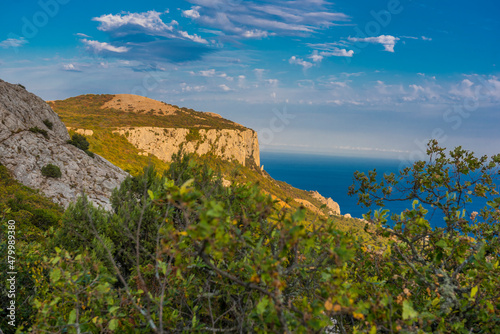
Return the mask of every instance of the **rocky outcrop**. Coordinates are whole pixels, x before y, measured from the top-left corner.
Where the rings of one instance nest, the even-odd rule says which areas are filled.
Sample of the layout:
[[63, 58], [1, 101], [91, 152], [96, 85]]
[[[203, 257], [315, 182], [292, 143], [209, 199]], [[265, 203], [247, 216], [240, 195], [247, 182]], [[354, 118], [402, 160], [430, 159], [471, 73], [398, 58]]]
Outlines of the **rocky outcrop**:
[[72, 131], [81, 135], [86, 136], [91, 136], [95, 133], [94, 132], [93, 130], [81, 129], [76, 129], [71, 127], [67, 127], [67, 129], [68, 131]]
[[338, 203], [334, 201], [330, 198], [326, 198], [324, 197], [316, 191], [311, 191], [311, 196], [316, 199], [323, 204], [325, 204], [328, 210], [330, 215], [340, 215], [340, 208]]
[[[93, 159], [83, 151], [67, 143], [70, 138], [67, 130], [54, 111], [41, 99], [35, 95], [28, 92], [22, 86], [10, 84], [0, 80], [0, 163], [8, 168], [16, 179], [25, 185], [39, 190], [55, 202], [66, 207], [70, 203], [74, 201], [83, 191], [91, 201], [105, 208], [110, 209], [109, 198], [113, 189], [118, 186], [128, 174], [101, 157], [96, 155]], [[49, 178], [42, 175], [41, 169], [48, 164], [58, 165], [63, 175], [59, 178]]]
[[173, 154], [177, 153], [182, 145], [186, 153], [194, 153], [201, 155], [208, 153], [212, 153], [226, 160], [235, 160], [245, 166], [248, 161], [252, 161], [258, 166], [260, 166], [260, 159], [259, 146], [256, 132], [252, 130], [220, 129], [198, 129], [174, 128], [140, 127], [134, 128], [121, 128], [113, 132], [125, 136], [129, 142], [139, 149], [154, 155], [160, 159], [166, 161], [171, 161]]

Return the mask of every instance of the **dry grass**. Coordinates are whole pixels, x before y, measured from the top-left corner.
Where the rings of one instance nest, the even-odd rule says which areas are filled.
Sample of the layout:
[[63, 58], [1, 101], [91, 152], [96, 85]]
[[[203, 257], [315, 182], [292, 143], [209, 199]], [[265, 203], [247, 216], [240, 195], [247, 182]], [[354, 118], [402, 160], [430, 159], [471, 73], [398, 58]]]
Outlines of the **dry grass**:
[[149, 98], [136, 95], [128, 94], [117, 94], [109, 101], [104, 104], [101, 108], [104, 109], [114, 109], [123, 111], [128, 112], [133, 112], [137, 113], [144, 112], [144, 113], [149, 112], [153, 113], [155, 115], [174, 115], [178, 108], [163, 102], [155, 100]]

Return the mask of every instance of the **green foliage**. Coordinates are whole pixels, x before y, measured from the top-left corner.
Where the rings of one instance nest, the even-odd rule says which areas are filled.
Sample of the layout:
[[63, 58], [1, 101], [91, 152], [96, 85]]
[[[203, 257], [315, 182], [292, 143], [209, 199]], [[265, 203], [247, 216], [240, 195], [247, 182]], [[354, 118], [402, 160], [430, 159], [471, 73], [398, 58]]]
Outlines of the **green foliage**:
[[38, 128], [39, 127], [33, 127], [29, 129], [30, 132], [38, 134], [42, 134], [47, 140], [49, 138], [48, 133], [46, 130]]
[[68, 144], [70, 144], [82, 150], [88, 155], [93, 158], [95, 156], [93, 152], [89, 151], [89, 147], [90, 145], [86, 137], [80, 134], [76, 133], [72, 134], [72, 139], [68, 141]]
[[[88, 258], [105, 266], [89, 277], [89, 281], [111, 272], [119, 281], [108, 294], [122, 296], [119, 306], [115, 301], [106, 299], [106, 305], [98, 302], [98, 295], [81, 296], [80, 300], [91, 300], [75, 310], [76, 314], [90, 314], [85, 320], [95, 316], [110, 330], [126, 331], [131, 322], [135, 332], [180, 332], [189, 331], [200, 332], [243, 329], [255, 332], [297, 332], [318, 331], [332, 323], [330, 317], [339, 312], [349, 314], [358, 309], [344, 283], [347, 277], [343, 269], [356, 252], [356, 240], [336, 230], [331, 221], [315, 224], [305, 221], [305, 210], [289, 211], [283, 209], [268, 195], [263, 194], [256, 185], [243, 184], [227, 188], [222, 186], [221, 175], [206, 166], [200, 166], [191, 156], [176, 156], [167, 174], [161, 177], [153, 168], [147, 168], [142, 176], [128, 178], [114, 194], [112, 199], [113, 211], [109, 213], [94, 208], [83, 198], [69, 208], [64, 217], [62, 228], [51, 245], [69, 252], [69, 256], [88, 251]], [[48, 310], [38, 304], [37, 325], [52, 324], [58, 318], [60, 324], [67, 324], [72, 311], [78, 303], [66, 296], [77, 293], [69, 280], [60, 276], [64, 272], [71, 277], [79, 277], [80, 267], [59, 269], [61, 255], [48, 261], [53, 264], [51, 278], [55, 277], [61, 286], [54, 289], [43, 305], [53, 306]], [[79, 323], [91, 332], [98, 332], [86, 320]], [[66, 307], [58, 303], [71, 300]]]
[[62, 173], [59, 167], [53, 164], [49, 164], [43, 167], [42, 166], [41, 172], [43, 176], [53, 178], [60, 178], [62, 175]]
[[186, 135], [186, 139], [188, 142], [191, 141], [199, 141], [201, 140], [201, 136], [199, 130], [200, 129], [189, 129], [189, 133]]
[[[20, 276], [23, 286], [22, 299], [28, 301], [18, 309], [23, 318], [23, 330], [28, 332], [91, 333], [115, 332], [120, 333], [183, 332], [321, 333], [327, 330], [342, 333], [498, 333], [500, 328], [499, 210], [500, 198], [492, 199], [480, 213], [464, 214], [473, 198], [498, 195], [494, 181], [498, 175], [500, 156], [479, 158], [459, 148], [447, 154], [434, 142], [430, 142], [428, 162], [417, 162], [395, 175], [385, 175], [378, 183], [375, 171], [367, 175], [356, 173], [351, 194], [358, 194], [361, 204], [382, 206], [387, 200], [414, 200], [413, 205], [402, 213], [392, 215], [390, 224], [387, 211], [368, 212], [364, 234], [338, 231], [344, 220], [309, 219], [304, 208], [286, 206], [251, 180], [259, 178], [247, 166], [239, 168], [230, 187], [222, 186], [222, 174], [227, 165], [199, 164], [200, 156], [176, 155], [167, 172], [161, 173], [149, 166], [142, 174], [127, 178], [111, 197], [112, 212], [96, 208], [83, 197], [69, 207], [57, 229], [48, 229], [38, 242], [20, 242], [19, 258], [27, 265]], [[1, 203], [5, 217], [26, 209], [26, 194], [7, 193]], [[445, 228], [431, 228], [428, 220], [429, 210], [441, 211], [446, 223]], [[36, 221], [46, 228], [52, 224], [50, 214], [39, 213]]]
[[74, 133], [71, 138], [73, 138], [72, 139], [68, 141], [68, 143], [84, 151], [86, 151], [88, 150], [90, 145], [85, 136], [82, 135], [77, 133]]
[[53, 128], [53, 124], [50, 120], [46, 119], [44, 120], [43, 121], [44, 125], [45, 124], [48, 129], [52, 130]]
[[[376, 182], [377, 172], [373, 171], [368, 174], [356, 173], [355, 182], [349, 193], [358, 195], [359, 202], [367, 206], [375, 204], [379, 206], [390, 200], [413, 200], [412, 207], [399, 214], [392, 214], [390, 224], [388, 210], [370, 211], [365, 217], [377, 226], [376, 234], [389, 237], [390, 242], [384, 249], [369, 256], [360, 253], [356, 269], [357, 283], [366, 287], [367, 302], [384, 308], [375, 311], [369, 317], [380, 328], [395, 328], [405, 332], [448, 333], [497, 333], [500, 329], [499, 291], [500, 281], [499, 257], [500, 251], [499, 236], [500, 230], [498, 205], [500, 199], [496, 198], [478, 213], [469, 210], [473, 199], [499, 195], [494, 181], [499, 175], [500, 155], [489, 157], [477, 157], [459, 147], [447, 153], [435, 140], [428, 143], [429, 160], [416, 162], [400, 171], [398, 175], [384, 175], [381, 181]], [[442, 228], [431, 228], [428, 217], [433, 215], [442, 216], [446, 225]]]
[[[16, 224], [16, 259], [15, 263], [17, 274], [16, 278], [17, 290], [17, 301], [16, 320], [17, 328], [29, 327], [29, 319], [34, 314], [32, 302], [36, 293], [36, 281], [42, 279], [41, 259], [44, 252], [44, 244], [46, 240], [46, 234], [50, 227], [58, 226], [63, 210], [50, 200], [42, 196], [36, 191], [22, 185], [12, 178], [6, 167], [0, 165], [0, 219], [2, 223], [0, 227], [0, 252], [1, 256], [0, 267], [0, 272], [5, 273], [9, 272], [7, 257], [7, 238], [2, 237], [7, 235], [7, 220], [14, 220]], [[0, 328], [7, 334], [10, 327], [7, 323], [5, 297], [7, 293], [5, 284], [0, 284], [0, 298], [2, 302], [0, 306]]]

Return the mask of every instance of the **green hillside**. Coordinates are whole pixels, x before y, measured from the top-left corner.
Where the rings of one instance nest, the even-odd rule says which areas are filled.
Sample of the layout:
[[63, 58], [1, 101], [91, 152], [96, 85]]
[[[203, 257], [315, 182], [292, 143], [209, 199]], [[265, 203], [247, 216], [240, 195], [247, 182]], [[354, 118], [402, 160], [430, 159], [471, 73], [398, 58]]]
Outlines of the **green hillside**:
[[114, 95], [105, 94], [101, 95], [88, 94], [69, 98], [65, 100], [50, 101], [49, 104], [58, 115], [66, 126], [70, 127], [96, 130], [120, 127], [143, 127], [186, 128], [234, 129], [243, 130], [248, 129], [227, 119], [212, 116], [208, 113], [200, 112], [186, 108], [173, 107], [178, 109], [173, 115], [155, 115], [152, 111], [138, 110], [134, 110], [130, 112], [108, 108], [104, 109], [101, 108], [105, 103], [113, 99]]

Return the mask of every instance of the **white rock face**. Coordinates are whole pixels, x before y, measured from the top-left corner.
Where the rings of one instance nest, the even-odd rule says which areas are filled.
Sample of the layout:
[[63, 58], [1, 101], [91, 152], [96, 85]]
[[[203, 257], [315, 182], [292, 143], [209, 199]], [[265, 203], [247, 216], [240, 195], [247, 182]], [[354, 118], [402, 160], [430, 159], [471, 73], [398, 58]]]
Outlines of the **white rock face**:
[[190, 141], [186, 138], [191, 130], [182, 128], [137, 127], [135, 128], [121, 128], [113, 132], [125, 136], [129, 142], [139, 149], [154, 155], [160, 159], [168, 162], [172, 160], [172, 155], [177, 153], [182, 144], [186, 153], [194, 153], [201, 155], [211, 152], [224, 159], [231, 160], [233, 159], [245, 166], [247, 159], [253, 160], [257, 166], [260, 166], [260, 156], [258, 140], [256, 132], [252, 130], [245, 130], [245, 131], [226, 129], [219, 130], [215, 129], [198, 129], [201, 140], [194, 140]]
[[[83, 191], [91, 201], [107, 209], [111, 209], [109, 198], [113, 189], [119, 186], [128, 174], [101, 157], [96, 155], [93, 159], [80, 149], [66, 143], [70, 138], [66, 128], [57, 115], [42, 99], [28, 92], [20, 86], [7, 83], [0, 79], [0, 163], [8, 168], [16, 179], [26, 186], [37, 189], [57, 203], [66, 207], [78, 197]], [[46, 178], [41, 173], [41, 169], [48, 164], [58, 165], [62, 173], [62, 178]], [[29, 129], [34, 127], [47, 131], [48, 139], [39, 133], [34, 133]], [[43, 122], [48, 120], [53, 124], [51, 130]]]
[[323, 204], [326, 204], [326, 206], [330, 211], [328, 212], [332, 215], [339, 215], [341, 214], [339, 204], [331, 199], [332, 198], [326, 198], [324, 197], [316, 191], [312, 191], [310, 192], [312, 196], [312, 197], [318, 200]]

